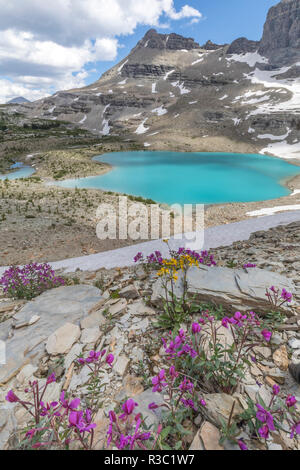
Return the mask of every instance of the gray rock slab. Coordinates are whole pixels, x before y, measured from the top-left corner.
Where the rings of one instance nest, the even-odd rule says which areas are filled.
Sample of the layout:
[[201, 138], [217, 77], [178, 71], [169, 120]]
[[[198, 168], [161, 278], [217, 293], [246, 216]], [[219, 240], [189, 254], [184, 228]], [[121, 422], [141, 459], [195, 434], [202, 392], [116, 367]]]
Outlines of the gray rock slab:
[[295, 292], [295, 286], [293, 281], [282, 275], [257, 268], [253, 268], [246, 271], [242, 269], [235, 270], [222, 267], [210, 267], [202, 266], [199, 268], [190, 268], [187, 275], [188, 290], [189, 294], [196, 295], [201, 300], [213, 301], [223, 305], [231, 311], [236, 309], [244, 311], [252, 308], [264, 310], [268, 309], [269, 303], [266, 295], [266, 289], [273, 285], [280, 289], [284, 288], [293, 293]]
[[68, 322], [79, 325], [81, 319], [87, 316], [90, 309], [100, 300], [101, 296], [100, 292], [97, 288], [86, 285], [75, 285], [49, 290], [25, 305], [23, 309], [14, 316], [16, 322], [28, 323], [31, 317], [37, 314], [40, 318], [39, 321], [29, 326], [19, 329], [13, 330], [13, 336], [6, 340], [6, 364], [0, 367], [0, 383], [5, 383], [19, 371], [25, 364], [30, 363], [34, 365], [38, 365], [39, 360], [45, 352], [45, 343], [48, 337], [64, 324]]

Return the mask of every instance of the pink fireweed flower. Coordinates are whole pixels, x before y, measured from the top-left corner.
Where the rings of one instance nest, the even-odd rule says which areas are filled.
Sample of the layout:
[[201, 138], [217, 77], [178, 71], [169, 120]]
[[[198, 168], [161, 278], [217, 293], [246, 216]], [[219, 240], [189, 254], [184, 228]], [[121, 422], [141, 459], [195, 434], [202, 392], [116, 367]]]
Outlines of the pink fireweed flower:
[[117, 419], [116, 415], [114, 411], [109, 411], [109, 418], [111, 422], [116, 422], [117, 420]]
[[265, 439], [268, 439], [269, 435], [269, 433], [270, 429], [269, 429], [268, 425], [265, 425], [260, 428], [259, 429], [258, 431], [260, 436]]
[[287, 302], [291, 302], [292, 300], [293, 295], [284, 288], [283, 287], [281, 294], [281, 298]]
[[295, 434], [300, 435], [300, 422], [296, 423], [295, 422], [291, 429], [290, 438], [293, 439], [295, 435]]
[[262, 336], [264, 337], [267, 342], [269, 342], [270, 341], [272, 336], [272, 332], [269, 331], [265, 329], [261, 331]]
[[161, 392], [163, 387], [164, 387], [168, 384], [167, 383], [165, 380], [165, 371], [162, 369], [157, 376], [153, 377], [152, 380], [153, 387], [152, 390], [154, 392], [159, 391], [157, 392]]
[[180, 390], [184, 392], [188, 391], [191, 391], [194, 387], [193, 383], [192, 383], [184, 377], [184, 379], [179, 386]]
[[173, 381], [178, 377], [179, 373], [177, 372], [176, 371], [175, 367], [173, 366], [171, 366], [169, 370], [169, 374]]
[[122, 405], [122, 409], [124, 412], [123, 414], [119, 416], [119, 419], [125, 419], [130, 415], [131, 415], [134, 410], [135, 407], [138, 406], [138, 402], [137, 404], [133, 399], [129, 399]]
[[80, 404], [80, 399], [78, 398], [73, 399], [71, 402], [65, 399], [65, 392], [63, 391], [60, 396], [60, 403], [64, 409], [65, 408], [67, 410], [74, 411], [77, 409]]
[[33, 438], [37, 431], [37, 429], [34, 429], [34, 428], [26, 432], [25, 437], [29, 438], [30, 441]]
[[228, 317], [224, 317], [221, 322], [222, 326], [226, 328], [228, 328], [228, 323], [230, 323], [229, 319]]
[[114, 355], [112, 354], [108, 354], [106, 358], [106, 363], [110, 366], [112, 366], [112, 364], [114, 360]]
[[154, 410], [160, 407], [154, 402], [153, 402], [149, 404], [148, 407], [149, 410]]
[[55, 382], [56, 382], [56, 380], [55, 373], [52, 373], [47, 379], [47, 385], [52, 383]]
[[134, 435], [131, 437], [130, 450], [133, 450], [135, 442], [138, 441], [143, 441], [147, 440], [151, 437], [151, 433], [150, 432], [140, 433], [139, 430], [141, 423], [141, 419], [138, 419], [137, 421]]
[[6, 396], [5, 398], [6, 400], [7, 401], [11, 403], [19, 402], [20, 401], [18, 397], [17, 397], [13, 391], [14, 390], [10, 390]]
[[239, 441], [238, 439], [238, 444], [241, 450], [244, 451], [248, 450], [248, 448], [244, 442], [244, 441], [240, 439]]
[[50, 416], [52, 413], [52, 416], [60, 416], [60, 413], [56, 411], [55, 410], [58, 405], [58, 402], [55, 402], [47, 403], [45, 406], [44, 402], [40, 402], [41, 408], [41, 410], [40, 415], [44, 417], [45, 416]]
[[134, 262], [136, 263], [142, 259], [143, 257], [142, 253], [140, 251], [134, 258]]
[[97, 426], [96, 423], [92, 423], [91, 420], [91, 413], [88, 409], [84, 411], [72, 411], [69, 415], [69, 423], [70, 427], [76, 427], [79, 431], [80, 433], [87, 432], [91, 432]]
[[199, 323], [194, 322], [192, 325], [192, 333], [195, 334], [200, 332], [201, 331], [201, 327]]
[[96, 352], [98, 351], [90, 351], [88, 358], [86, 358], [86, 363], [93, 363], [98, 361], [101, 355], [101, 353], [100, 351]]
[[296, 400], [295, 396], [289, 395], [288, 396], [286, 399], [286, 404], [288, 408], [294, 407], [297, 402], [297, 398]]
[[256, 404], [256, 406], [258, 410], [256, 414], [256, 417], [260, 422], [265, 423], [268, 425], [268, 429], [272, 431], [276, 430], [275, 429], [274, 423], [274, 419], [271, 413], [264, 409], [260, 404]]
[[234, 315], [233, 317], [229, 318], [229, 323], [230, 323], [239, 327], [243, 326], [243, 321], [247, 319], [247, 315], [242, 315], [241, 312], [237, 311]]
[[183, 399], [182, 397], [181, 401], [184, 405], [186, 408], [190, 408], [194, 410], [195, 411], [197, 411], [197, 409], [192, 399]]

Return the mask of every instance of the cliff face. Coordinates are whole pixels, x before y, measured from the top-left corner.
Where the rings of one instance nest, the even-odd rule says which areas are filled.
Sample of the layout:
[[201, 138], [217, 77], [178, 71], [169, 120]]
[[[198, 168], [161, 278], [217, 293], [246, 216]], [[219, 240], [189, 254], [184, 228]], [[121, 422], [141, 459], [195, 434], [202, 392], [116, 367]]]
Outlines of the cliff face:
[[259, 48], [259, 53], [271, 59], [272, 63], [281, 64], [294, 62], [300, 58], [300, 0], [282, 0], [279, 4], [273, 7], [269, 11], [264, 28], [263, 36]]

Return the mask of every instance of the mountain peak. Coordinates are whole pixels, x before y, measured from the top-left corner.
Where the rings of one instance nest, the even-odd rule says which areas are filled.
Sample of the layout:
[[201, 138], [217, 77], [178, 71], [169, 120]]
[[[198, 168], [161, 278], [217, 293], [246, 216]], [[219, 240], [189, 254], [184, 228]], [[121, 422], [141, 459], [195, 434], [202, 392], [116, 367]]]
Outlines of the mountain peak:
[[216, 50], [225, 46], [226, 45], [221, 45], [214, 43], [210, 40], [208, 40], [205, 44], [201, 46], [202, 49], [209, 50]]
[[21, 96], [14, 98], [8, 101], [7, 104], [18, 104], [29, 103], [30, 101], [25, 98]]
[[148, 30], [143, 39], [138, 42], [137, 47], [145, 47], [153, 49], [181, 50], [183, 49], [188, 50], [196, 49], [200, 48], [199, 44], [195, 42], [193, 38], [186, 38], [182, 36], [175, 33], [166, 34], [162, 34], [158, 33], [155, 29]]

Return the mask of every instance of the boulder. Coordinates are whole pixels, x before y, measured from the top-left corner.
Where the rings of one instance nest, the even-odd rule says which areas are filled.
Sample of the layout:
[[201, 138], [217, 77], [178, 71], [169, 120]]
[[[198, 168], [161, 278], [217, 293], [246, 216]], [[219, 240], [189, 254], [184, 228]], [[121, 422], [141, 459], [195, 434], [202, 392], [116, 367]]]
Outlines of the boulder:
[[283, 345], [281, 347], [276, 350], [273, 354], [273, 360], [275, 364], [280, 370], [284, 371], [288, 370], [289, 361], [286, 347], [287, 346]]
[[284, 288], [291, 292], [295, 292], [295, 286], [291, 280], [279, 274], [256, 268], [252, 268], [248, 270], [240, 269], [235, 270], [221, 267], [212, 267], [202, 266], [199, 268], [190, 268], [187, 275], [188, 291], [189, 294], [197, 296], [199, 300], [211, 301], [223, 305], [231, 312], [238, 310], [244, 311], [254, 309], [260, 312], [265, 311], [269, 309], [269, 303], [266, 296], [266, 289], [273, 285], [280, 289]]
[[47, 342], [46, 347], [47, 352], [51, 355], [65, 354], [69, 352], [74, 343], [79, 339], [80, 335], [80, 330], [79, 326], [69, 323], [67, 323], [61, 327], [57, 330], [49, 337]]
[[233, 414], [231, 419], [233, 419], [239, 414], [243, 412], [243, 409], [240, 404], [238, 399], [230, 395], [223, 393], [216, 393], [212, 394], [208, 394], [203, 397], [206, 402], [206, 408], [209, 414], [214, 421], [222, 426], [222, 420], [227, 421], [230, 415], [234, 401], [235, 403]]
[[192, 443], [189, 450], [225, 450], [219, 443], [220, 439], [220, 433], [218, 429], [214, 425], [207, 421], [205, 421], [200, 430], [196, 434]]
[[[228, 311], [233, 313], [237, 310], [245, 311], [255, 309], [260, 313], [269, 310], [269, 303], [266, 296], [266, 289], [273, 285], [280, 289], [284, 288], [290, 292], [294, 293], [296, 289], [293, 281], [282, 275], [257, 268], [245, 269], [233, 269], [215, 266], [211, 267], [200, 265], [200, 267], [194, 267], [189, 269], [187, 274], [188, 294], [191, 296], [195, 296], [202, 301], [210, 301], [224, 306]], [[154, 305], [160, 305], [165, 293], [161, 279], [158, 279], [153, 285], [153, 292], [151, 300]], [[183, 286], [182, 277], [181, 275], [175, 285], [174, 293], [177, 297], [181, 297], [183, 292]], [[285, 312], [289, 312], [289, 307], [284, 307]]]

